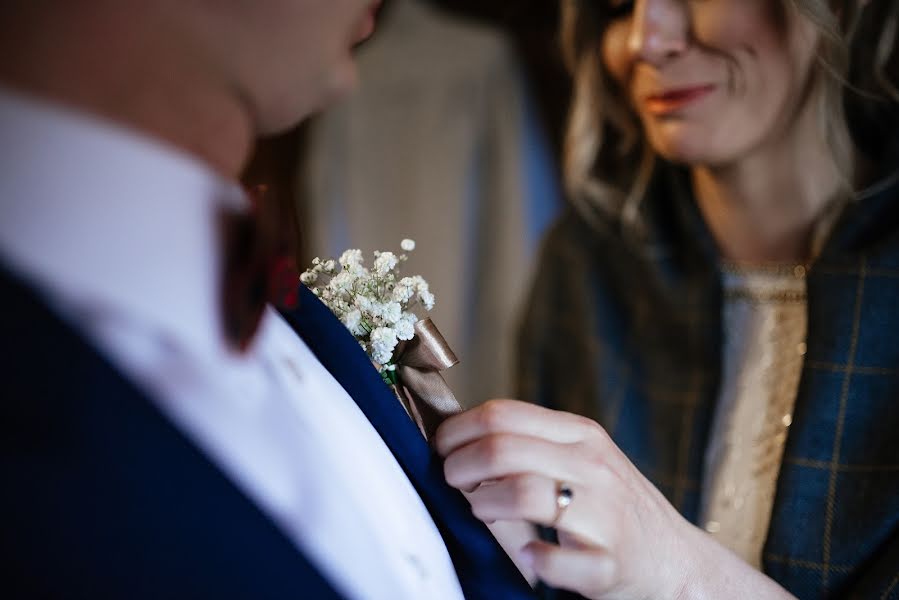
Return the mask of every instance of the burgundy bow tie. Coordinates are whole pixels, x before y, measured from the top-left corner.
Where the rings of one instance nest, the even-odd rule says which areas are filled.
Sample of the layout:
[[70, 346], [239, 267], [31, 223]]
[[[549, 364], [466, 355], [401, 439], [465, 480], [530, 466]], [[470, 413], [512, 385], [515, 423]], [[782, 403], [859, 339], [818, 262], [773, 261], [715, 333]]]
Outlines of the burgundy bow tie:
[[223, 212], [220, 217], [221, 241], [224, 249], [222, 255], [223, 270], [221, 304], [226, 341], [235, 349], [242, 352], [248, 348], [259, 325], [266, 304], [271, 303], [280, 308], [292, 308], [296, 306], [298, 278], [287, 237], [283, 231], [283, 220], [277, 218], [277, 210], [268, 211], [265, 202], [274, 202], [266, 194], [265, 186], [257, 186], [250, 193], [253, 208], [247, 213]]
[[255, 214], [242, 214], [226, 213], [221, 216], [222, 239], [224, 246], [223, 260], [224, 276], [222, 282], [222, 308], [224, 332], [227, 342], [240, 352], [246, 350], [259, 324], [267, 298], [267, 254], [260, 239], [257, 222]]

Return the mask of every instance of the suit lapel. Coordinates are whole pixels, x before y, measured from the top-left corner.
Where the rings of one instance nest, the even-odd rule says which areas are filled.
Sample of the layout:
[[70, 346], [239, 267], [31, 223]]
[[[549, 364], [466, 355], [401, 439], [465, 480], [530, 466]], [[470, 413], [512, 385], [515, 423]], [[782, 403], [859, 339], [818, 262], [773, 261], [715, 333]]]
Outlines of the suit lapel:
[[3, 364], [5, 399], [0, 405], [0, 476], [5, 486], [0, 498], [0, 558], [7, 567], [4, 588], [32, 597], [118, 597], [143, 598], [172, 596], [281, 598], [286, 597], [340, 598], [290, 540], [154, 407], [147, 397], [44, 305], [39, 297], [4, 273], [0, 265], [0, 291], [5, 303], [0, 315], [0, 360]]
[[445, 541], [467, 598], [532, 598], [534, 593], [484, 524], [474, 518], [464, 497], [444, 481], [442, 464], [383, 381], [358, 343], [322, 303], [308, 290], [301, 286], [299, 308], [283, 314], [323, 365], [354, 400], [378, 432], [420, 495]]

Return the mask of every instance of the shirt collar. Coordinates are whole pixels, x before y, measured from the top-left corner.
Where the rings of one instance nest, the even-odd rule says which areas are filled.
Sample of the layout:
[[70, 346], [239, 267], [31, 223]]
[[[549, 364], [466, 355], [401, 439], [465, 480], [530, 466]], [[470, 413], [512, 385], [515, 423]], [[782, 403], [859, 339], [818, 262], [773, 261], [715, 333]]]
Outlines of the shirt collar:
[[219, 294], [218, 212], [223, 209], [243, 210], [247, 204], [240, 188], [192, 157], [138, 133], [89, 116], [0, 90], [0, 257], [13, 271], [67, 304], [117, 311], [201, 352], [223, 347]]

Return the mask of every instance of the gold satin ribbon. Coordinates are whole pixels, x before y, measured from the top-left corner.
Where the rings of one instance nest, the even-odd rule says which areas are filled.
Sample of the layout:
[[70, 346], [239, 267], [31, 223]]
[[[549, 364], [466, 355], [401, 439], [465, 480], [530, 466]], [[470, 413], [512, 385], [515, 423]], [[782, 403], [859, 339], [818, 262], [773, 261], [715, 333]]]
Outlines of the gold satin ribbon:
[[415, 333], [413, 339], [398, 346], [395, 359], [397, 379], [397, 383], [391, 386], [395, 394], [427, 440], [431, 440], [438, 426], [448, 417], [462, 412], [462, 407], [440, 373], [460, 362], [429, 317], [418, 322], [414, 325]]

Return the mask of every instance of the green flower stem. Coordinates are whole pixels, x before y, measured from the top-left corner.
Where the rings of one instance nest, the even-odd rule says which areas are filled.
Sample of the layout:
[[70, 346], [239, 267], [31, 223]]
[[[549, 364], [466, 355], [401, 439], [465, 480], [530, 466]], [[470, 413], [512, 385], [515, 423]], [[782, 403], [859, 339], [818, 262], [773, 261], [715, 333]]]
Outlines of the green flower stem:
[[381, 375], [387, 385], [397, 385], [398, 379], [396, 370], [388, 370], [386, 367], [390, 365], [385, 365], [381, 372]]

